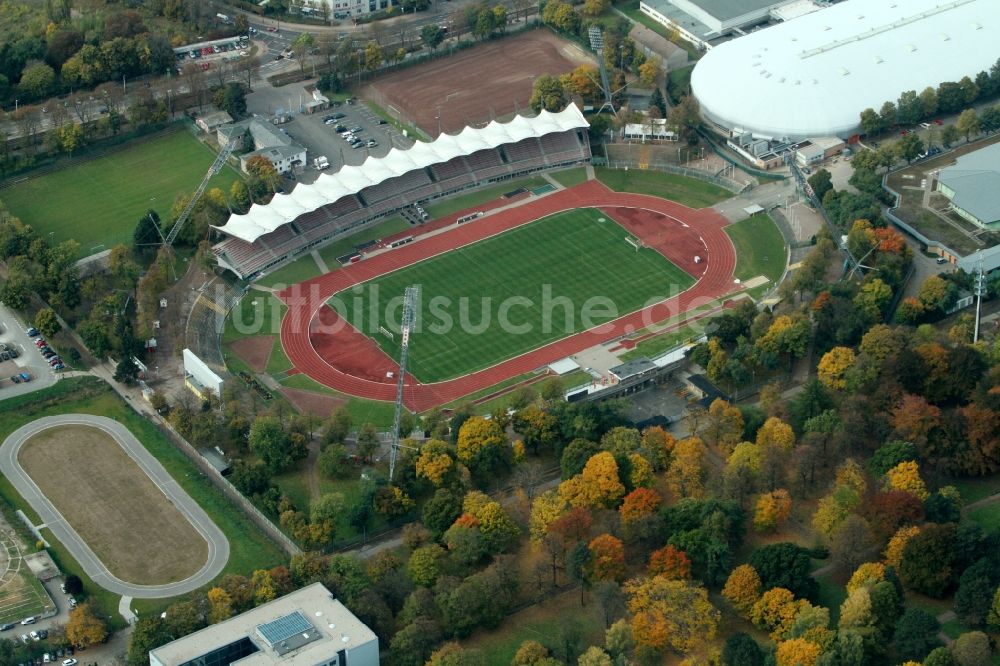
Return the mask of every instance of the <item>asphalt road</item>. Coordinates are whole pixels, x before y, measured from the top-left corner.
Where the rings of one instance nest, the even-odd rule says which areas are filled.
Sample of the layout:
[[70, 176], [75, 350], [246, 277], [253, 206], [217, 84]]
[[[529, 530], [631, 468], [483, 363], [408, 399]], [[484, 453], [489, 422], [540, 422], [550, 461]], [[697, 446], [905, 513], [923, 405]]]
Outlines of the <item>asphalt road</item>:
[[[230, 545], [225, 536], [212, 520], [170, 476], [162, 466], [122, 424], [105, 417], [81, 414], [43, 417], [20, 428], [6, 438], [0, 448], [0, 471], [38, 514], [43, 522], [97, 584], [113, 593], [135, 598], [169, 598], [195, 590], [207, 584], [221, 572], [229, 558]], [[204, 566], [192, 576], [182, 581], [160, 585], [141, 585], [122, 581], [113, 575], [74, 529], [67, 522], [18, 463], [17, 455], [24, 442], [33, 435], [49, 427], [65, 425], [86, 425], [100, 428], [114, 438], [208, 542], [208, 558]]]

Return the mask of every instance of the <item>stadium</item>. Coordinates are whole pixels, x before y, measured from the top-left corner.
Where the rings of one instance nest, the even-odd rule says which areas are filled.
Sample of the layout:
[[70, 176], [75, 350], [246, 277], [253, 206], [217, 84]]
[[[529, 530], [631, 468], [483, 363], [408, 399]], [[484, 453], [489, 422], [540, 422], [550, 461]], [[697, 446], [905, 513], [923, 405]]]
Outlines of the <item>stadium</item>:
[[[401, 326], [389, 313], [407, 285], [419, 284], [426, 301], [445, 299], [455, 304], [469, 297], [517, 300], [517, 324], [528, 332], [514, 335], [499, 325], [484, 325], [471, 333], [467, 325], [438, 330], [428, 324], [413, 331], [403, 398], [408, 409], [422, 411], [541, 368], [581, 351], [625, 336], [722, 298], [734, 291], [735, 249], [724, 229], [729, 221], [710, 208], [696, 210], [655, 196], [613, 191], [595, 179], [563, 188], [513, 189], [506, 198], [422, 223], [341, 258], [341, 268], [275, 292], [287, 308], [280, 325], [280, 345], [293, 370], [338, 393], [384, 402], [395, 399], [397, 361], [401, 348]], [[443, 195], [521, 175], [584, 162], [590, 157], [585, 120], [573, 104], [565, 110], [466, 130], [340, 171], [252, 209], [245, 216], [234, 215], [220, 230], [228, 237], [214, 247], [220, 264], [244, 278], [354, 229]], [[558, 309], [551, 322], [545, 308], [548, 289], [566, 304], [579, 304], [596, 297], [603, 297], [607, 309], [591, 319]], [[476, 322], [488, 321], [497, 311], [493, 304], [477, 305], [469, 318]], [[434, 307], [423, 301], [418, 307], [417, 321], [428, 323]], [[384, 321], [368, 313], [387, 313]]]
[[787, 141], [834, 136], [847, 139], [859, 132], [859, 113], [866, 108], [879, 109], [886, 100], [895, 100], [903, 91], [924, 89], [990, 69], [1000, 54], [1000, 17], [995, 0], [909, 0], [905, 2], [850, 0], [747, 35], [713, 48], [697, 63], [690, 83], [704, 116], [729, 133], [751, 133], [762, 139]]
[[443, 134], [430, 143], [418, 143], [407, 150], [392, 149], [384, 158], [369, 157], [361, 166], [348, 166], [333, 174], [324, 174], [313, 185], [300, 185], [287, 194], [277, 194], [268, 205], [254, 204], [245, 215], [233, 215], [218, 230], [228, 238], [213, 247], [220, 266], [248, 279], [290, 258], [355, 229], [396, 214], [413, 205], [493, 182], [498, 182], [545, 169], [585, 162], [590, 156], [586, 119], [575, 104], [558, 113], [543, 111], [536, 117], [517, 116], [507, 124], [493, 121], [484, 128], [467, 128], [455, 135]]

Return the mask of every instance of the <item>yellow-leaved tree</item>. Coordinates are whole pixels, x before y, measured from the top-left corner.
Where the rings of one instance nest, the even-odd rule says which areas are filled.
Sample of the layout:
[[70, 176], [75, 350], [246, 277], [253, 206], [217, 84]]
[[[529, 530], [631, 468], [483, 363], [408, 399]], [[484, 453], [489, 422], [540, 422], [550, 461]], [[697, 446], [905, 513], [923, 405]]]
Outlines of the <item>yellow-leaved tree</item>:
[[625, 583], [624, 588], [627, 598], [626, 604], [631, 616], [632, 637], [637, 648], [647, 648], [659, 651], [669, 649], [679, 652], [690, 652], [715, 638], [720, 612], [709, 602], [706, 590], [690, 581], [669, 579], [660, 576], [634, 579]]
[[572, 506], [588, 508], [614, 508], [625, 494], [625, 488], [620, 480], [618, 466], [611, 452], [603, 451], [591, 456], [581, 473], [561, 483], [558, 490], [561, 497]]
[[701, 439], [697, 437], [689, 437], [675, 443], [672, 460], [666, 475], [666, 483], [672, 494], [677, 498], [701, 498], [704, 492], [703, 481], [705, 472], [703, 462], [705, 447]]
[[852, 592], [856, 589], [863, 587], [869, 587], [885, 580], [885, 565], [878, 562], [867, 562], [860, 565], [853, 574], [846, 586], [848, 593]]
[[730, 574], [721, 593], [743, 617], [749, 617], [750, 612], [761, 596], [761, 580], [755, 568], [747, 563], [736, 567]]
[[755, 506], [754, 521], [754, 527], [759, 532], [771, 532], [784, 524], [789, 518], [792, 506], [792, 500], [788, 491], [780, 488], [767, 493], [762, 494], [758, 499]]
[[529, 520], [529, 533], [532, 541], [538, 543], [544, 539], [550, 524], [562, 515], [568, 507], [568, 503], [559, 494], [556, 490], [549, 490], [542, 493], [533, 500]]
[[923, 481], [920, 476], [918, 464], [914, 461], [904, 461], [895, 466], [886, 473], [886, 483], [889, 488], [895, 490], [900, 490], [911, 494], [922, 500], [926, 500], [929, 494]]
[[820, 646], [802, 638], [795, 638], [778, 643], [775, 655], [776, 666], [815, 666], [822, 652]]
[[90, 647], [103, 643], [109, 633], [106, 624], [96, 613], [90, 603], [82, 603], [70, 612], [68, 621], [66, 625], [66, 637], [72, 645], [80, 647]]
[[818, 378], [822, 384], [831, 389], [842, 390], [846, 388], [846, 373], [855, 363], [855, 353], [848, 347], [837, 346], [828, 351], [821, 359], [817, 367]]
[[230, 596], [223, 588], [215, 587], [208, 591], [207, 598], [209, 605], [208, 620], [209, 624], [215, 624], [228, 619], [232, 616], [232, 604]]
[[486, 419], [480, 416], [472, 416], [464, 422], [460, 428], [457, 443], [457, 451], [458, 459], [463, 463], [475, 474], [485, 476], [502, 466], [503, 462], [510, 459], [511, 455], [506, 436], [502, 428], [493, 420]]
[[449, 477], [454, 468], [454, 464], [451, 447], [444, 441], [437, 439], [429, 439], [420, 449], [415, 462], [416, 475], [420, 478], [426, 478], [435, 486], [441, 486]]
[[783, 451], [790, 451], [795, 443], [795, 437], [793, 429], [779, 417], [773, 416], [768, 418], [758, 430], [756, 436], [756, 443], [760, 446], [773, 446], [778, 448]]
[[892, 566], [898, 571], [902, 560], [903, 552], [907, 543], [920, 532], [920, 528], [915, 526], [907, 526], [899, 529], [890, 539], [885, 549], [884, 554], [885, 563]]

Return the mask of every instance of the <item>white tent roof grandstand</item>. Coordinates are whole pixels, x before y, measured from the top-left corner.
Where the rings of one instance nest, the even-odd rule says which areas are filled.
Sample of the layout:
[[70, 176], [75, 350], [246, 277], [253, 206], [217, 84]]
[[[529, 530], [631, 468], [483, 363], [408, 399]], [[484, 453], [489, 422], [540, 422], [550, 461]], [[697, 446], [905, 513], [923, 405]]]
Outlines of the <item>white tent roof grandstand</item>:
[[762, 138], [795, 140], [818, 136], [848, 137], [858, 131], [860, 111], [870, 107], [877, 111], [885, 101], [895, 101], [903, 91], [922, 89], [990, 69], [1000, 56], [1000, 13], [997, 0], [849, 0], [728, 42], [711, 50], [696, 64], [690, 84], [705, 116], [728, 129], [749, 131]]
[[506, 123], [493, 121], [483, 128], [468, 127], [455, 135], [442, 134], [434, 141], [426, 143], [418, 142], [408, 150], [392, 149], [384, 158], [370, 157], [359, 166], [345, 166], [335, 173], [321, 175], [315, 183], [310, 185], [300, 184], [287, 194], [278, 194], [266, 205], [253, 204], [247, 214], [230, 216], [225, 225], [216, 228], [229, 235], [251, 242], [306, 213], [394, 177], [484, 149], [489, 149], [531, 138], [539, 138], [547, 134], [590, 127], [576, 104], [571, 104], [559, 113], [544, 111], [534, 117], [518, 116]]

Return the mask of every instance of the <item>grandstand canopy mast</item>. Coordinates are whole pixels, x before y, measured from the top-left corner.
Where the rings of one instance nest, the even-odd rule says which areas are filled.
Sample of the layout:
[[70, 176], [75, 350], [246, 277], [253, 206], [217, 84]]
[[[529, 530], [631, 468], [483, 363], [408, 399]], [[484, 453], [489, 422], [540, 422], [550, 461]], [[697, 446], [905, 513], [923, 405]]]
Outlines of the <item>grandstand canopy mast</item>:
[[400, 435], [399, 431], [403, 406], [403, 394], [410, 336], [415, 320], [415, 309], [420, 287], [414, 285], [405, 288], [401, 324], [401, 349], [397, 380], [397, 388], [393, 426], [391, 434], [391, 443], [389, 473], [389, 483], [392, 484], [398, 454]]
[[588, 36], [592, 50], [597, 54], [598, 61], [601, 80], [599, 86], [600, 87], [605, 99], [597, 113], [602, 113], [607, 107], [617, 118], [617, 113], [613, 101], [613, 93], [610, 85], [604, 53], [604, 42], [602, 30], [598, 25], [592, 25], [588, 31]]
[[211, 178], [219, 172], [240, 141], [238, 137], [232, 137], [221, 149], [218, 155], [184, 209], [172, 227], [164, 242], [168, 247], [172, 245], [206, 188]]

